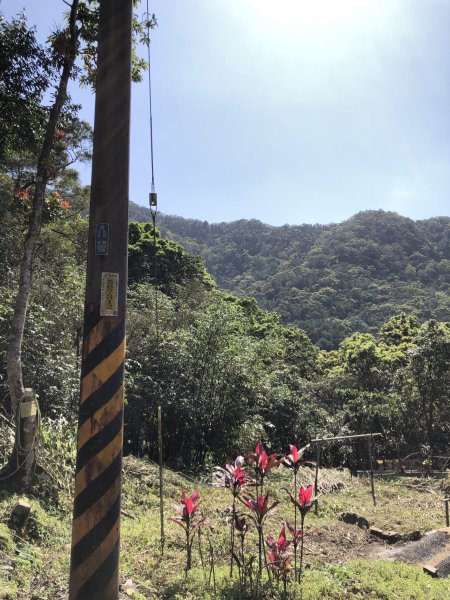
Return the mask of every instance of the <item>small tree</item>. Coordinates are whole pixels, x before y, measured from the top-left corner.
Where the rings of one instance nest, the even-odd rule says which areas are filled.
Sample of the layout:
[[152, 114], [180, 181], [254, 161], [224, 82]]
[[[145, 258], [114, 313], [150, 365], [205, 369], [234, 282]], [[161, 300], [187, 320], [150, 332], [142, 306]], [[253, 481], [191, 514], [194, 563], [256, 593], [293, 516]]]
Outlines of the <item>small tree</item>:
[[419, 416], [421, 423], [420, 428], [424, 435], [424, 440], [428, 447], [431, 456], [438, 440], [438, 433], [441, 429], [444, 444], [448, 438], [448, 425], [450, 414], [449, 403], [448, 399], [450, 394], [450, 328], [448, 324], [438, 323], [432, 320], [423, 325], [414, 339], [415, 345], [409, 352], [409, 363], [403, 372], [403, 393], [408, 411]]
[[[78, 75], [82, 83], [91, 84], [95, 80], [98, 1], [94, 0], [72, 0], [68, 13], [66, 27], [53, 33], [49, 39], [49, 47], [43, 48], [37, 43], [33, 30], [27, 28], [25, 19], [21, 17], [10, 25], [4, 24], [0, 30], [1, 70], [0, 100], [3, 105], [10, 106], [17, 105], [22, 107], [20, 113], [25, 120], [25, 128], [30, 128], [33, 133], [29, 136], [32, 147], [30, 163], [34, 166], [34, 178], [20, 189], [32, 189], [31, 206], [20, 268], [19, 283], [10, 329], [7, 363], [8, 384], [12, 411], [16, 415], [17, 429], [15, 448], [8, 463], [0, 474], [0, 479], [10, 487], [20, 489], [27, 485], [34, 470], [35, 459], [34, 452], [37, 423], [37, 418], [20, 419], [19, 407], [25, 396], [21, 357], [22, 344], [33, 273], [33, 261], [42, 226], [47, 186], [67, 164], [57, 159], [61, 157], [61, 145], [67, 149], [64, 139], [68, 123], [77, 123], [76, 107], [71, 106], [68, 91], [69, 80]], [[26, 147], [14, 128], [10, 126], [1, 149], [4, 154], [16, 143], [16, 151], [23, 152]], [[135, 36], [148, 44], [147, 28], [155, 25], [154, 17], [146, 16], [143, 22], [135, 19], [133, 23]], [[134, 53], [133, 80], [140, 80], [140, 72], [147, 64]], [[49, 108], [42, 105], [43, 95], [53, 87], [53, 103]], [[76, 66], [77, 57], [83, 57], [84, 71]], [[70, 163], [78, 157], [71, 157]]]
[[[40, 76], [37, 80], [37, 88], [43, 93], [45, 75], [51, 74], [50, 84], [59, 75], [55, 87], [54, 101], [48, 112], [45, 123], [40, 119], [42, 127], [42, 137], [35, 140], [39, 147], [34, 178], [32, 201], [20, 268], [19, 285], [10, 327], [9, 343], [7, 355], [7, 369], [11, 406], [17, 420], [17, 430], [15, 448], [7, 465], [0, 475], [12, 487], [22, 488], [28, 483], [34, 470], [35, 458], [34, 453], [37, 423], [37, 418], [20, 418], [19, 405], [25, 397], [21, 359], [21, 350], [32, 279], [34, 256], [42, 225], [42, 220], [47, 184], [56, 175], [53, 157], [55, 147], [56, 133], [59, 128], [64, 109], [68, 104], [67, 86], [73, 71], [78, 48], [79, 34], [76, 21], [79, 1], [74, 0], [71, 6], [67, 29], [55, 36], [50, 51], [40, 48], [38, 54], [34, 54], [38, 46], [32, 32], [26, 30], [26, 23], [23, 18], [21, 23], [15, 22], [12, 28], [4, 27], [1, 34], [9, 40], [11, 53], [5, 71], [13, 77], [15, 64], [34, 58], [39, 68]], [[14, 56], [11, 36], [14, 29], [20, 31], [22, 40], [27, 42], [19, 47], [20, 53]], [[35, 114], [41, 117], [42, 110], [37, 110]], [[33, 78], [33, 74], [25, 72], [29, 79]]]

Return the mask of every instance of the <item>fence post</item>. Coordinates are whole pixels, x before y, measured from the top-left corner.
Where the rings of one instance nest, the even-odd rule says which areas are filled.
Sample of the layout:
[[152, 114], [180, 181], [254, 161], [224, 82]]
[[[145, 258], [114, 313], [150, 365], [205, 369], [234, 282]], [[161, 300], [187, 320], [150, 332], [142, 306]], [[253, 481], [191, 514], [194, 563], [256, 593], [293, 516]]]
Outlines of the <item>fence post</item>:
[[372, 457], [372, 433], [369, 438], [369, 444], [368, 442], [369, 452], [370, 473], [371, 491], [374, 506], [376, 506], [376, 500], [374, 486], [373, 462]]
[[165, 536], [164, 533], [164, 501], [163, 478], [163, 455], [162, 432], [162, 423], [161, 406], [158, 406], [158, 435], [159, 457], [159, 473], [160, 495], [160, 537], [161, 555], [165, 554], [164, 553]]
[[317, 498], [318, 492], [318, 480], [319, 466], [321, 455], [321, 442], [318, 442], [316, 452], [316, 465], [315, 476], [314, 493], [316, 497], [315, 504], [315, 513], [317, 516], [318, 512], [318, 502]]

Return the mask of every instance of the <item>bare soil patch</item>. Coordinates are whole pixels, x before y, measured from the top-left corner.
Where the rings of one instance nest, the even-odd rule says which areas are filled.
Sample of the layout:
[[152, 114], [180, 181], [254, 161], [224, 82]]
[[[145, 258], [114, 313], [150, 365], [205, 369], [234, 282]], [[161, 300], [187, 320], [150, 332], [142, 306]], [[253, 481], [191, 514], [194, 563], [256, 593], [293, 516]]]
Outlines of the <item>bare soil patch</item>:
[[305, 543], [305, 559], [311, 566], [315, 563], [322, 563], [342, 565], [358, 558], [371, 558], [386, 548], [385, 544], [374, 538], [365, 530], [353, 525], [340, 522], [329, 525], [318, 527], [311, 526], [306, 528]]

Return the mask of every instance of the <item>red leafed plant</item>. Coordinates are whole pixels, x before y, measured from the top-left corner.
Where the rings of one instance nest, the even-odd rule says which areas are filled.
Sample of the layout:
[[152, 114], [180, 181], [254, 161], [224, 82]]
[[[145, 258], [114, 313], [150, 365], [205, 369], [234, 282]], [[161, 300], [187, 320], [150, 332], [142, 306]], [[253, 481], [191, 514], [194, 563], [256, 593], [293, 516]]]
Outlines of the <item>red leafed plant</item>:
[[261, 442], [256, 445], [255, 453], [248, 453], [247, 459], [255, 465], [256, 479], [257, 493], [263, 493], [264, 478], [270, 470], [276, 468], [280, 465], [280, 461], [275, 454], [268, 455], [264, 448], [263, 444]]
[[225, 468], [215, 466], [214, 475], [216, 479], [216, 484], [229, 489], [235, 497], [239, 494], [240, 490], [247, 484], [252, 482], [251, 478], [246, 474], [242, 467], [244, 463], [244, 456], [238, 456], [235, 461], [234, 465], [227, 464]]
[[300, 487], [298, 491], [298, 500], [291, 494], [289, 494], [292, 502], [296, 505], [300, 512], [303, 517], [308, 513], [317, 497], [313, 497], [313, 488], [311, 484], [306, 487]]
[[285, 467], [293, 469], [294, 473], [296, 473], [300, 467], [306, 463], [302, 460], [304, 453], [310, 448], [310, 443], [299, 449], [294, 445], [289, 445], [290, 450], [290, 454], [285, 456], [281, 458], [281, 462]]
[[[304, 522], [306, 515], [311, 508], [317, 497], [313, 497], [313, 488], [311, 484], [306, 487], [300, 487], [298, 491], [298, 499], [288, 492], [292, 503], [294, 504], [295, 510], [299, 510], [301, 517], [300, 542], [300, 566], [298, 576], [299, 581], [301, 577], [303, 557], [304, 533]], [[294, 530], [294, 531], [296, 537], [299, 533]]]
[[259, 560], [259, 575], [261, 578], [262, 570], [263, 539], [263, 529], [264, 523], [267, 517], [274, 512], [275, 508], [280, 502], [276, 500], [269, 505], [269, 492], [267, 492], [265, 496], [261, 495], [254, 496], [250, 495], [244, 495], [242, 500], [246, 506], [250, 508], [252, 512], [248, 516], [253, 520], [256, 526], [258, 533], [259, 542], [258, 546], [259, 552], [258, 556]]
[[243, 487], [252, 482], [251, 478], [247, 475], [243, 469], [244, 460], [244, 456], [238, 456], [233, 464], [226, 464], [225, 468], [219, 467], [215, 467], [214, 474], [217, 485], [230, 489], [233, 498], [232, 505], [232, 514], [230, 540], [231, 544], [230, 555], [230, 577], [233, 573], [233, 561], [235, 557], [235, 532], [236, 510], [236, 498]]
[[241, 584], [245, 586], [246, 582], [248, 567], [245, 556], [245, 537], [248, 530], [248, 525], [246, 521], [246, 517], [241, 515], [241, 517], [236, 514], [233, 524], [233, 528], [237, 531], [240, 539], [240, 546], [239, 555], [236, 561], [238, 565]]
[[269, 548], [267, 555], [269, 567], [274, 574], [277, 580], [282, 580], [285, 594], [287, 593], [287, 577], [291, 569], [291, 562], [292, 554], [290, 550], [292, 543], [286, 539], [285, 528], [284, 525], [276, 541], [270, 536], [266, 536], [266, 543]]
[[[297, 476], [299, 468], [306, 463], [303, 459], [304, 454], [308, 450], [310, 446], [309, 444], [299, 449], [295, 445], [289, 444], [290, 454], [287, 455], [281, 458], [281, 462], [285, 467], [293, 470], [294, 478], [294, 494], [296, 493], [297, 487]], [[294, 522], [293, 531], [294, 559], [294, 568], [295, 578], [297, 578], [297, 549], [301, 534], [297, 536], [297, 507], [294, 502]]]
[[168, 521], [172, 521], [182, 526], [185, 531], [186, 537], [186, 552], [187, 556], [186, 571], [190, 570], [192, 566], [192, 547], [195, 529], [203, 525], [205, 520], [201, 518], [201, 512], [199, 509], [200, 501], [196, 504], [197, 500], [199, 500], [199, 492], [194, 492], [191, 496], [187, 497], [183, 488], [181, 494], [181, 503], [172, 505], [174, 509], [178, 512], [179, 516], [170, 517]]

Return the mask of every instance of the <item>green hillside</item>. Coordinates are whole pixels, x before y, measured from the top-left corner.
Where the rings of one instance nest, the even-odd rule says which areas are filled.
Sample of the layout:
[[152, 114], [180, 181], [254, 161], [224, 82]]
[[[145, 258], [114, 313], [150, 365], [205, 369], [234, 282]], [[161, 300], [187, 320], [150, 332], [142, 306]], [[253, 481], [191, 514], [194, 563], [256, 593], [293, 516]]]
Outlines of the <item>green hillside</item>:
[[[158, 221], [162, 234], [180, 243], [186, 251], [202, 256], [208, 269], [220, 287], [241, 295], [253, 295], [261, 306], [278, 312], [285, 323], [294, 324], [305, 330], [314, 342], [326, 349], [333, 349], [347, 336], [356, 331], [375, 332], [387, 318], [401, 311], [414, 314], [421, 320], [429, 319], [448, 320], [450, 312], [450, 218], [445, 216], [417, 222], [392, 212], [366, 210], [339, 224], [326, 225], [270, 226], [254, 220], [215, 224], [159, 214]], [[147, 210], [131, 204], [131, 219], [147, 219]]]

